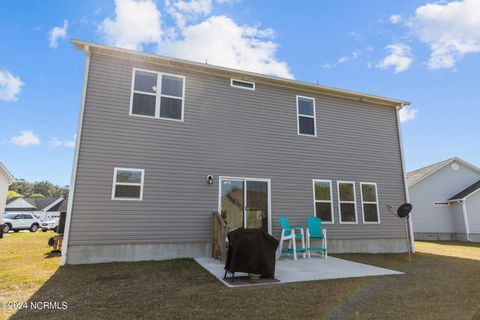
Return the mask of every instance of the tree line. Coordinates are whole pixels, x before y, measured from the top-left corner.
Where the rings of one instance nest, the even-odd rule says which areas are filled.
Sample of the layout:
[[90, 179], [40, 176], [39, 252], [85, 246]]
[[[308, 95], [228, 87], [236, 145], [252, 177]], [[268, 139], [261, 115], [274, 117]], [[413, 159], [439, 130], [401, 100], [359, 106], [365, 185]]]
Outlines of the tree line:
[[59, 186], [52, 183], [48, 181], [40, 181], [31, 183], [21, 179], [10, 185], [8, 193], [8, 199], [15, 197], [63, 197], [64, 199], [68, 199], [69, 186]]

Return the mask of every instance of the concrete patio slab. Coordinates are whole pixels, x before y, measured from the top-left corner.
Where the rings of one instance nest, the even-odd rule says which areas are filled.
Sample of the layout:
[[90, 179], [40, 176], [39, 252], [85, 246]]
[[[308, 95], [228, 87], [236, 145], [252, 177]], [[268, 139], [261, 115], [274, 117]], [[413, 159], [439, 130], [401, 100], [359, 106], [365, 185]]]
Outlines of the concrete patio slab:
[[[388, 275], [400, 275], [404, 273], [387, 269], [350, 261], [333, 257], [323, 258], [319, 255], [315, 255], [308, 259], [304, 259], [300, 258], [296, 261], [288, 258], [284, 258], [277, 260], [275, 278], [281, 281], [276, 283], [285, 283], [307, 281], [345, 278]], [[224, 272], [224, 266], [220, 261], [210, 258], [195, 258], [195, 261], [208, 271], [228, 287], [233, 287], [248, 286], [251, 284], [245, 285], [238, 285], [233, 286], [223, 280]], [[246, 274], [236, 272], [235, 276], [245, 276]], [[250, 285], [263, 285], [261, 283]]]

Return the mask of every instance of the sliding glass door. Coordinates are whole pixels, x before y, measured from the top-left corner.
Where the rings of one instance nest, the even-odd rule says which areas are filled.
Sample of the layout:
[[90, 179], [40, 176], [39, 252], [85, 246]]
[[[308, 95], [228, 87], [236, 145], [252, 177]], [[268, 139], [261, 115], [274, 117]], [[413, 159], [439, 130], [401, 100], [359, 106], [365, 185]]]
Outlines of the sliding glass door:
[[221, 201], [221, 207], [220, 212], [222, 217], [224, 221], [227, 225], [227, 232], [234, 230], [238, 228], [244, 227], [245, 187], [245, 180], [239, 180], [227, 179], [225, 180], [220, 180], [221, 194], [220, 203]]
[[270, 181], [267, 179], [245, 178], [228, 178], [220, 177], [220, 194], [219, 209], [229, 232], [241, 227], [248, 228], [260, 228], [268, 232], [270, 231]]

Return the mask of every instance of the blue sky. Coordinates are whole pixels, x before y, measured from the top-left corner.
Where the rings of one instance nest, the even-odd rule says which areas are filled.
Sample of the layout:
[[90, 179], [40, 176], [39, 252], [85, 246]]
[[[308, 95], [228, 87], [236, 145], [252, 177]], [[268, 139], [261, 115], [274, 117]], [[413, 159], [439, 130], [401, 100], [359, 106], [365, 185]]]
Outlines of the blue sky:
[[133, 0], [83, 1], [53, 1], [1, 1], [0, 8], [3, 16], [0, 22], [0, 40], [3, 45], [0, 53], [0, 159], [16, 177], [31, 181], [48, 180], [61, 185], [69, 184], [82, 83], [84, 55], [74, 49], [69, 40], [74, 38], [164, 54], [221, 65], [294, 78], [300, 80], [412, 101], [402, 123], [407, 170], [413, 169], [456, 155], [480, 167], [480, 132], [478, 128], [480, 110], [480, 0], [450, 1], [345, 1], [282, 1], [215, 0], [138, 2]]

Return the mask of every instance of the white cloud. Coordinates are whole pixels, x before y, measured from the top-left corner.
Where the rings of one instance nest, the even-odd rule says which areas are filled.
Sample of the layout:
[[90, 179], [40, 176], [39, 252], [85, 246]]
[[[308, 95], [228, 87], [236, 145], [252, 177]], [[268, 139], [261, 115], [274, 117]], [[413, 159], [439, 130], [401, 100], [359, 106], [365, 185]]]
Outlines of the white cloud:
[[198, 24], [190, 25], [184, 28], [181, 32], [181, 37], [177, 39], [165, 41], [159, 49], [160, 53], [196, 61], [203, 62], [207, 61], [211, 64], [268, 74], [289, 78], [293, 78], [286, 62], [280, 61], [275, 57], [278, 45], [271, 40], [273, 31], [270, 29], [262, 30], [256, 27], [238, 25], [232, 20], [225, 16], [213, 16]]
[[50, 30], [49, 43], [49, 47], [56, 49], [58, 46], [58, 40], [66, 37], [67, 33], [68, 24], [68, 20], [64, 20], [63, 26], [57, 26], [53, 28]]
[[142, 50], [144, 44], [158, 44], [161, 40], [162, 31], [161, 26], [161, 13], [157, 8], [155, 2], [150, 0], [115, 0], [115, 19], [107, 18], [100, 25], [99, 30], [104, 36], [107, 43], [119, 47], [130, 49]]
[[360, 49], [354, 49], [350, 55], [343, 56], [337, 59], [338, 60], [334, 63], [326, 63], [320, 66], [323, 69], [328, 69], [336, 67], [338, 64], [342, 64], [350, 61], [355, 60], [360, 57], [362, 53]]
[[210, 14], [212, 7], [212, 0], [196, 0], [184, 1], [182, 0], [178, 1], [166, 0], [165, 3], [168, 12], [175, 20], [178, 26], [181, 28], [185, 27], [186, 23], [200, 16], [204, 16]]
[[464, 54], [471, 53], [476, 53], [480, 52], [480, 1], [476, 0], [465, 0], [461, 1], [454, 1], [446, 3], [431, 3], [421, 6], [416, 9], [415, 14], [407, 23], [416, 37], [421, 41], [429, 45], [431, 53], [428, 63], [429, 68], [436, 69], [454, 67], [457, 61], [461, 59]]
[[338, 59], [337, 62], [341, 64], [342, 63], [343, 63], [357, 59], [361, 54], [361, 51], [358, 49], [354, 49], [356, 50], [352, 51], [351, 55], [347, 56], [344, 56]]
[[173, 17], [178, 27], [182, 28], [185, 27], [188, 22], [192, 22], [197, 18], [206, 16], [210, 14], [214, 3], [223, 4], [233, 3], [238, 0], [165, 0], [165, 6], [168, 14]]
[[279, 60], [276, 56], [278, 45], [273, 41], [274, 33], [272, 29], [263, 29], [258, 26], [239, 25], [227, 16], [216, 16], [206, 17], [211, 13], [213, 3], [223, 3], [231, 1], [219, 0], [201, 0], [181, 1], [166, 0], [166, 11], [172, 17], [176, 24], [171, 26], [161, 23], [161, 14], [154, 1], [116, 0], [115, 18], [105, 18], [99, 29], [109, 44], [131, 49], [142, 49], [144, 44], [152, 44], [156, 46], [158, 53], [195, 61], [233, 68], [290, 78], [293, 77], [286, 62]]
[[416, 117], [417, 112], [418, 114], [418, 110], [414, 109], [410, 109], [410, 106], [407, 106], [402, 109], [401, 109], [399, 113], [400, 121], [403, 122], [414, 120]]
[[405, 71], [409, 69], [413, 61], [413, 58], [411, 54], [411, 48], [407, 45], [399, 43], [389, 45], [384, 48], [390, 50], [391, 53], [387, 56], [381, 61], [377, 64], [377, 68], [386, 69], [390, 67], [394, 67], [394, 73], [397, 73]]
[[62, 140], [56, 137], [54, 137], [50, 140], [50, 144], [54, 147], [66, 147], [73, 148], [75, 147], [76, 137], [76, 133], [73, 138], [74, 139], [68, 140]]
[[31, 145], [36, 145], [40, 144], [40, 140], [39, 137], [29, 130], [22, 130], [19, 135], [11, 138], [11, 142], [16, 145], [25, 147]]
[[389, 19], [392, 24], [396, 24], [400, 22], [401, 22], [402, 18], [400, 15], [396, 14], [392, 15], [391, 15]]
[[21, 90], [21, 88], [24, 84], [17, 75], [16, 76], [5, 70], [0, 70], [0, 99], [9, 102], [18, 101], [18, 96]]

